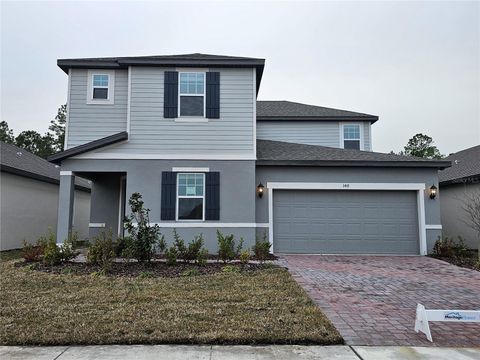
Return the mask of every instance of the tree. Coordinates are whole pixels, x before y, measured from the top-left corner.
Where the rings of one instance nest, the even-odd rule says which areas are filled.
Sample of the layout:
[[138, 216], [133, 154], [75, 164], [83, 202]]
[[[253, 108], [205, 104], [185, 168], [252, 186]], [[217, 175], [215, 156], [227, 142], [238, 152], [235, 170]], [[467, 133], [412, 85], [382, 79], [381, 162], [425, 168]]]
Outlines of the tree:
[[480, 191], [470, 194], [465, 193], [462, 207], [467, 215], [467, 219], [466, 224], [472, 228], [477, 234], [478, 247], [479, 251], [478, 253], [479, 259], [479, 266], [480, 264]]
[[419, 133], [412, 137], [404, 148], [404, 155], [412, 156], [429, 159], [441, 159], [444, 157], [433, 143], [433, 139], [427, 135]]
[[56, 152], [54, 147], [55, 139], [51, 134], [47, 133], [43, 136], [37, 132], [32, 130], [28, 130], [20, 133], [15, 139], [15, 144], [19, 147], [24, 149], [40, 157], [45, 158], [55, 153]]
[[15, 142], [14, 136], [13, 134], [13, 130], [10, 129], [7, 122], [5, 121], [1, 121], [0, 124], [0, 141], [10, 144], [14, 144]]
[[53, 133], [52, 135], [54, 139], [54, 147], [55, 151], [64, 151], [65, 129], [66, 120], [67, 104], [59, 106], [57, 114], [54, 120], [51, 120], [50, 125], [48, 129]]

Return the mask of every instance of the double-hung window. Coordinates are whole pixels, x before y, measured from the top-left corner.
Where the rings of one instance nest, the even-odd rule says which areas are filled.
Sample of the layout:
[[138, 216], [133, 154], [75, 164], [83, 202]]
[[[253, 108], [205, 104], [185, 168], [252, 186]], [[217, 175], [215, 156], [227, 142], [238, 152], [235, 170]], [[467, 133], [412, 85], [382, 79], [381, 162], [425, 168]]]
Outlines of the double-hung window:
[[88, 83], [87, 104], [114, 104], [114, 84], [115, 72], [111, 70], [88, 70]]
[[353, 149], [360, 150], [361, 146], [361, 134], [360, 125], [358, 124], [344, 124], [343, 127], [343, 148], [346, 149]]
[[179, 117], [205, 117], [205, 72], [179, 72]]
[[177, 176], [177, 220], [204, 220], [205, 206], [205, 174], [201, 173], [178, 173]]

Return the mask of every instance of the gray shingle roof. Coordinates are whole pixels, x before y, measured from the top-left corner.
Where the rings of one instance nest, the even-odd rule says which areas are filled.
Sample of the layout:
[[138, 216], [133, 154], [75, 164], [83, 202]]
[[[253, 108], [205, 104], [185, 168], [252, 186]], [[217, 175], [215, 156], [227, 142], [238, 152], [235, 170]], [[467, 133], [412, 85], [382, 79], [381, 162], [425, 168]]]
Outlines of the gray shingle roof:
[[378, 120], [378, 116], [355, 112], [318, 106], [288, 101], [257, 101], [257, 120], [322, 120], [326, 121], [331, 120], [337, 121], [342, 120], [353, 120], [368, 121], [372, 123], [376, 122]]
[[445, 184], [456, 180], [468, 178], [480, 178], [480, 145], [478, 145], [450, 155], [444, 159], [452, 162], [452, 166], [449, 168], [439, 172], [439, 178], [440, 182]]
[[[7, 172], [51, 183], [58, 184], [60, 177], [60, 168], [44, 159], [14, 145], [3, 143], [5, 142], [0, 142], [0, 161], [1, 171]], [[90, 184], [84, 179], [76, 177], [75, 180], [76, 186], [83, 189], [90, 189]]]
[[194, 53], [192, 54], [168, 55], [140, 56], [124, 57], [108, 57], [86, 58], [64, 59], [58, 59], [57, 64], [67, 75], [69, 68], [109, 68], [113, 69], [120, 68], [125, 69], [129, 66], [153, 66], [186, 67], [204, 66], [213, 67], [256, 67], [256, 88], [258, 92], [263, 73], [265, 60], [260, 58], [241, 57], [233, 56]]
[[309, 145], [267, 140], [257, 140], [257, 165], [263, 165], [318, 166], [383, 166], [406, 167], [431, 167], [444, 168], [450, 166], [449, 161], [438, 161], [398, 155], [346, 149], [335, 148], [313, 145]]

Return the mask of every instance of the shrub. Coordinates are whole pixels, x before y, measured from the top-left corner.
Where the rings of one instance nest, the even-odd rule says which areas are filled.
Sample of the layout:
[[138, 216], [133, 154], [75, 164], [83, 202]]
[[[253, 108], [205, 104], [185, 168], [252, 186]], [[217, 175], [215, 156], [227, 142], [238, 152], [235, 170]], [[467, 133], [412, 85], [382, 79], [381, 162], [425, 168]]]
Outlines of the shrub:
[[46, 265], [53, 266], [70, 260], [74, 258], [78, 255], [78, 252], [73, 249], [72, 242], [71, 238], [66, 239], [63, 244], [57, 245], [55, 236], [51, 231], [47, 237], [43, 237], [39, 239], [39, 243], [41, 243], [44, 248], [43, 261]]
[[197, 276], [200, 274], [199, 270], [195, 268], [190, 268], [192, 269], [188, 269], [184, 271], [183, 271], [181, 275], [184, 277], [188, 277]]
[[437, 241], [435, 243], [432, 252], [434, 256], [441, 257], [462, 257], [466, 255], [468, 251], [468, 249], [465, 244], [462, 238], [459, 236], [456, 242], [453, 237], [444, 236], [443, 238], [439, 236]]
[[225, 263], [234, 259], [238, 257], [242, 249], [243, 243], [244, 241], [242, 237], [236, 247], [235, 244], [235, 236], [232, 234], [228, 235], [224, 235], [221, 231], [217, 229], [217, 240], [219, 249], [218, 254], [219, 259]]
[[171, 247], [166, 249], [165, 252], [166, 261], [167, 265], [175, 265], [177, 261], [178, 254], [176, 246], [172, 245]]
[[[204, 242], [202, 233], [201, 235], [195, 236], [194, 235], [194, 239], [189, 242], [184, 260], [188, 262], [192, 261], [196, 261], [203, 256], [202, 252], [207, 249], [203, 249]], [[207, 253], [208, 255], [208, 250]]]
[[100, 265], [102, 269], [107, 273], [111, 268], [113, 260], [115, 257], [115, 247], [114, 242], [112, 239], [112, 231], [111, 229], [107, 232], [103, 231], [96, 237], [94, 239], [88, 250], [87, 257], [87, 261], [93, 264]]
[[240, 254], [239, 258], [241, 263], [244, 264], [248, 264], [248, 261], [249, 263], [251, 257], [250, 254], [250, 250], [248, 249], [244, 249]]
[[227, 273], [235, 273], [239, 272], [239, 268], [235, 266], [231, 265], [227, 265], [222, 268], [222, 272]]
[[201, 249], [197, 255], [196, 260], [198, 264], [203, 266], [207, 264], [208, 252], [208, 250], [204, 248], [202, 249]]
[[260, 240], [257, 236], [255, 245], [253, 247], [253, 251], [256, 259], [261, 261], [262, 262], [266, 260], [267, 260], [270, 255], [270, 249], [271, 245], [267, 238], [266, 232], [264, 232], [264, 234]]
[[177, 232], [175, 228], [173, 230], [173, 236], [174, 240], [173, 245], [176, 249], [177, 257], [178, 258], [183, 260], [186, 261], [187, 252], [187, 248], [184, 241]]
[[142, 197], [139, 193], [133, 193], [128, 201], [131, 208], [131, 215], [125, 219], [124, 226], [130, 234], [131, 241], [125, 244], [130, 248], [125, 252], [128, 253], [139, 262], [150, 261], [154, 255], [157, 243], [159, 241], [160, 231], [158, 225], [150, 225], [149, 215], [150, 209], [144, 208], [144, 204]]
[[44, 252], [44, 248], [41, 243], [37, 240], [37, 245], [33, 245], [29, 243], [27, 243], [24, 239], [22, 251], [22, 255], [25, 261], [28, 262], [32, 262], [39, 261]]

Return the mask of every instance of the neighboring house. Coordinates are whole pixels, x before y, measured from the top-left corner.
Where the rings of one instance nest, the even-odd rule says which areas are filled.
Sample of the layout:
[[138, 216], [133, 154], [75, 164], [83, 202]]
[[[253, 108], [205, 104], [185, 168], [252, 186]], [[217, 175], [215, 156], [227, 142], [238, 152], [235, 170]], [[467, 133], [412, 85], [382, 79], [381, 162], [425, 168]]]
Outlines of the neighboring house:
[[445, 159], [452, 162], [452, 167], [439, 172], [440, 190], [442, 196], [441, 207], [441, 217], [444, 235], [456, 237], [461, 236], [469, 247], [474, 248], [478, 248], [478, 235], [468, 224], [468, 218], [464, 209], [465, 201], [474, 194], [480, 194], [480, 145], [478, 145], [450, 155]]
[[121, 220], [128, 211], [127, 200], [132, 193], [139, 192], [150, 210], [150, 222], [159, 224], [169, 240], [174, 227], [187, 241], [202, 232], [211, 251], [217, 248], [215, 229], [244, 238], [246, 246], [252, 246], [256, 236], [266, 233], [275, 253], [427, 254], [441, 231], [439, 199], [429, 199], [430, 186], [438, 184], [437, 170], [450, 166], [449, 161], [437, 161], [371, 152], [371, 126], [378, 120], [376, 116], [284, 101], [256, 101], [265, 64], [263, 59], [195, 54], [185, 55], [57, 60], [59, 67], [69, 76], [66, 150], [48, 159], [62, 166], [58, 233], [61, 240], [70, 229], [69, 215], [72, 211], [72, 181], [76, 175], [92, 179], [91, 234], [110, 227], [119, 236], [123, 233]]
[[[42, 235], [48, 234], [50, 228], [56, 234], [57, 217], [59, 198], [60, 169], [47, 161], [27, 151], [16, 146], [0, 142], [0, 187], [1, 217], [0, 250], [22, 248], [24, 240], [32, 244]], [[86, 180], [77, 177], [76, 181], [75, 202], [72, 224], [79, 234], [80, 239], [88, 236], [88, 223], [90, 214], [90, 186]]]

